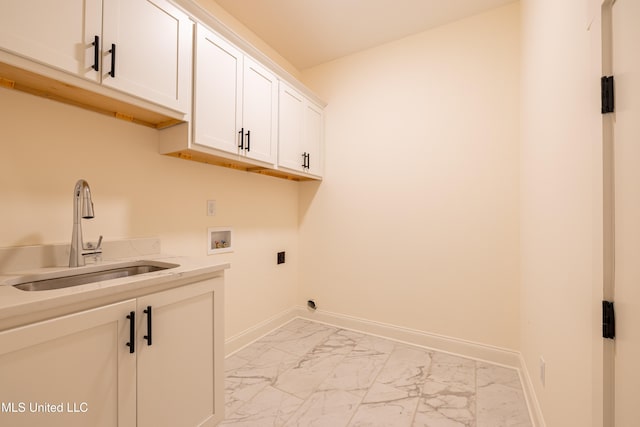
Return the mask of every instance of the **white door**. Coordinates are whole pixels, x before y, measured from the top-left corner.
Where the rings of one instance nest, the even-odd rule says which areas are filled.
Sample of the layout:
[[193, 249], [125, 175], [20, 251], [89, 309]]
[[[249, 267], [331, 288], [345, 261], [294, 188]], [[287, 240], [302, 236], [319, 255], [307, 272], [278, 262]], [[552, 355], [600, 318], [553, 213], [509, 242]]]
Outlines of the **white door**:
[[[190, 79], [193, 23], [187, 16], [166, 0], [104, 0], [103, 40], [103, 49], [104, 55], [102, 73], [103, 84], [112, 87], [184, 113], [189, 112], [190, 100]], [[111, 49], [115, 46], [115, 55]]]
[[[92, 44], [96, 36], [100, 37], [102, 32], [102, 0], [3, 0], [0, 9], [0, 48], [36, 61], [99, 82], [100, 73], [94, 70], [95, 48]], [[99, 39], [99, 49], [102, 43]]]
[[230, 44], [202, 26], [198, 24], [196, 31], [195, 65], [194, 82], [194, 141], [197, 144], [217, 149], [237, 155], [240, 138], [238, 133], [242, 126], [242, 119], [240, 105], [242, 94], [242, 53]]
[[614, 294], [616, 315], [615, 364], [615, 426], [620, 427], [632, 427], [640, 425], [637, 408], [640, 396], [640, 193], [640, 56], [637, 51], [640, 40], [640, 0], [616, 0], [612, 7], [613, 73], [615, 77], [614, 151], [615, 209], [615, 283]]
[[243, 84], [243, 100], [242, 107], [243, 125], [245, 134], [244, 143], [244, 153], [247, 157], [273, 164], [275, 160], [277, 136], [278, 81], [275, 75], [245, 56], [244, 61]]
[[135, 309], [135, 300], [131, 300], [103, 307], [0, 332], [0, 391], [2, 407], [0, 411], [0, 426], [97, 427], [135, 427], [136, 385], [135, 381], [136, 355], [131, 353], [126, 345], [130, 336], [130, 321], [126, 316]]
[[304, 151], [307, 155], [306, 163], [307, 167], [307, 172], [320, 177], [323, 169], [322, 146], [324, 127], [324, 116], [322, 108], [306, 100], [305, 107], [305, 118], [304, 141]]
[[[223, 394], [215, 389], [214, 381], [223, 382], [222, 378], [216, 378], [220, 373], [215, 371], [214, 342], [214, 322], [219, 321], [214, 314], [215, 299], [223, 297], [214, 292], [213, 280], [223, 280], [215, 279], [138, 298], [138, 348], [137, 353], [138, 427], [209, 426], [222, 419]], [[149, 307], [152, 316], [149, 320]]]
[[303, 143], [303, 139], [305, 115], [305, 97], [297, 91], [285, 84], [281, 82], [280, 86], [279, 109], [279, 133], [278, 166], [298, 171], [304, 171], [303, 164], [305, 164]]

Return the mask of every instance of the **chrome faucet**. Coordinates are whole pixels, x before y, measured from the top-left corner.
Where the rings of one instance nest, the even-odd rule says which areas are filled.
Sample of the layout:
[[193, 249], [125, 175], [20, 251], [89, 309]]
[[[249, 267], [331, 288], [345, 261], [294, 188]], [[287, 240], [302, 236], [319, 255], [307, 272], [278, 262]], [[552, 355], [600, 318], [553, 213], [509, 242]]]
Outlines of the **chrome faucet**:
[[88, 219], [94, 218], [93, 201], [92, 203], [90, 187], [85, 179], [79, 179], [75, 185], [74, 192], [74, 218], [69, 263], [69, 267], [85, 266], [85, 261], [84, 257], [87, 255], [99, 255], [102, 251], [100, 247], [102, 242], [102, 236], [100, 236], [96, 245], [88, 244], [86, 248], [83, 242], [81, 218]]

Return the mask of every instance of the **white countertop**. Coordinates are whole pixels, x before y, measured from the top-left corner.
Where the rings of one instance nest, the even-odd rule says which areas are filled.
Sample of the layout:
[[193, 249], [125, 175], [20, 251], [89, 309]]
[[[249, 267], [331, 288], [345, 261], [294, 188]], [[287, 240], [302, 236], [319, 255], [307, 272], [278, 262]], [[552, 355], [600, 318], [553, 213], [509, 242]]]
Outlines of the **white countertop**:
[[[109, 260], [74, 268], [62, 267], [33, 268], [7, 273], [0, 273], [0, 330], [56, 316], [131, 298], [222, 275], [231, 264], [207, 257], [184, 257], [156, 254], [150, 254]], [[178, 267], [137, 275], [90, 283], [59, 289], [39, 291], [24, 291], [13, 286], [21, 277], [71, 271], [75, 273], [95, 271], [97, 267], [101, 268], [119, 263], [143, 260], [174, 264]]]

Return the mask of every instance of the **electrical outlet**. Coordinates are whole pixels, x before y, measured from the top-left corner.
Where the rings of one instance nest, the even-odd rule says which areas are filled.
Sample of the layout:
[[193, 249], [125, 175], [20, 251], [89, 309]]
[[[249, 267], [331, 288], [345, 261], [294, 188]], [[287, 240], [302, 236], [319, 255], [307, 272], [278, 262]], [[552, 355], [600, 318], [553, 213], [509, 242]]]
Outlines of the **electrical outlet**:
[[285, 252], [283, 251], [277, 253], [277, 264], [281, 264], [285, 263]]
[[214, 200], [207, 200], [207, 216], [215, 216], [216, 210], [216, 201]]
[[540, 379], [541, 383], [544, 387], [546, 383], [546, 362], [542, 356], [541, 356], [539, 361]]

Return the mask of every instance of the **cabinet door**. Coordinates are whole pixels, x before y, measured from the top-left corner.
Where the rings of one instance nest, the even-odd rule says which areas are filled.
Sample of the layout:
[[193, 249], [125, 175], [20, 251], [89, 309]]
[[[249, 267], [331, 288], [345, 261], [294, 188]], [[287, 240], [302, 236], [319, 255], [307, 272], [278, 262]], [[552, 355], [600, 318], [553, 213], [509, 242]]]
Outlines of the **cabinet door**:
[[135, 410], [136, 388], [135, 379], [136, 359], [126, 345], [130, 335], [130, 324], [126, 316], [135, 309], [135, 300], [127, 301], [18, 328], [0, 332], [0, 391], [2, 406], [0, 413], [0, 426], [37, 426], [60, 427], [109, 426], [114, 427], [135, 426]]
[[276, 152], [277, 130], [278, 81], [275, 75], [245, 56], [244, 61], [242, 117], [245, 134], [244, 145], [246, 156], [258, 160], [274, 164]]
[[[140, 322], [138, 328], [137, 378], [138, 384], [138, 427], [208, 426], [214, 425], [224, 417], [223, 329], [218, 330], [214, 339], [214, 326], [223, 324], [223, 311], [222, 278], [215, 278], [195, 284], [173, 289], [137, 299]], [[149, 336], [147, 321], [148, 317], [147, 309], [151, 306], [151, 346], [143, 336]]]
[[199, 24], [196, 30], [195, 66], [194, 79], [194, 114], [193, 118], [194, 134], [194, 143], [234, 154], [238, 153], [239, 136], [238, 132], [242, 127], [240, 104], [242, 97], [242, 53], [230, 44]]
[[3, 0], [0, 15], [0, 48], [36, 61], [99, 82], [99, 73], [92, 68], [94, 61], [94, 36], [101, 36], [102, 26], [102, 0], [29, 0]]
[[[193, 23], [188, 16], [165, 0], [104, 0], [103, 39], [104, 65], [102, 69], [102, 80], [103, 84], [181, 112], [188, 112], [190, 104], [190, 81]], [[114, 44], [116, 48], [116, 53], [110, 52]], [[109, 75], [113, 69], [115, 76]]]
[[297, 91], [280, 81], [279, 108], [279, 128], [278, 161], [279, 166], [299, 171], [303, 171], [303, 166], [304, 161], [303, 134], [305, 114], [305, 98]]
[[307, 164], [307, 172], [317, 176], [321, 176], [323, 168], [323, 150], [324, 114], [322, 108], [314, 104], [307, 100], [304, 107], [305, 113], [305, 121], [303, 137], [303, 150], [308, 153]]

